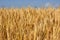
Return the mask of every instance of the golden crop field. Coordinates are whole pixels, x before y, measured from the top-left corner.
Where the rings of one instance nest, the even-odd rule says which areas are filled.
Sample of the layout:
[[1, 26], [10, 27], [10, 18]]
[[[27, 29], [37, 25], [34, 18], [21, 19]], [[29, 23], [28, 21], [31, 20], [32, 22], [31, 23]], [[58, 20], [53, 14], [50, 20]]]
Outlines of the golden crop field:
[[10, 9], [6, 8], [0, 8], [0, 40], [60, 40], [60, 8], [55, 8], [57, 9], [53, 8], [48, 7], [50, 8], [19, 8], [21, 9], [17, 8], [8, 8]]

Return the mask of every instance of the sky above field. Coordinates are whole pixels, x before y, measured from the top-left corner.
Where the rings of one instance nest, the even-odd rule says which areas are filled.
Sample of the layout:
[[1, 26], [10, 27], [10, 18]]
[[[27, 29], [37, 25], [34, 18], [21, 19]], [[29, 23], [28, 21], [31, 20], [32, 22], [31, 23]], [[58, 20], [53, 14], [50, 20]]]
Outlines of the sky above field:
[[50, 5], [51, 6], [52, 6], [56, 7], [60, 5], [60, 0], [0, 0], [0, 7], [29, 7], [27, 6], [38, 7], [45, 6], [46, 7]]

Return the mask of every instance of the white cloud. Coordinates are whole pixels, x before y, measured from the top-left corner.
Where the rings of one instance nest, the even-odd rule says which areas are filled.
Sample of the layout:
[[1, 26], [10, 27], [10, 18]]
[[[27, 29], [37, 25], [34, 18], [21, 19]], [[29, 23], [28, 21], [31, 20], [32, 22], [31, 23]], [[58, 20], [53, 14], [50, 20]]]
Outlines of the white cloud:
[[52, 4], [48, 2], [45, 4], [45, 7], [52, 6]]
[[46, 4], [45, 2], [45, 7], [50, 7], [48, 6], [53, 7], [58, 7], [60, 5], [58, 4], [54, 3], [56, 4], [48, 2]]

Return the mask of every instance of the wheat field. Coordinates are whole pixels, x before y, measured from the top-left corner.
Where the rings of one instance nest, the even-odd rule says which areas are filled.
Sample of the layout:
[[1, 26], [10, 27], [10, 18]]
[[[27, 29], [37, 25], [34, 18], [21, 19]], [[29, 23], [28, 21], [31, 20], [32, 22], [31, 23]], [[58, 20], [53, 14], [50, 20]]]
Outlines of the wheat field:
[[0, 40], [60, 40], [60, 8], [55, 8], [57, 9], [53, 8], [19, 8], [21, 9], [17, 8], [8, 8], [10, 9], [6, 8], [0, 8]]

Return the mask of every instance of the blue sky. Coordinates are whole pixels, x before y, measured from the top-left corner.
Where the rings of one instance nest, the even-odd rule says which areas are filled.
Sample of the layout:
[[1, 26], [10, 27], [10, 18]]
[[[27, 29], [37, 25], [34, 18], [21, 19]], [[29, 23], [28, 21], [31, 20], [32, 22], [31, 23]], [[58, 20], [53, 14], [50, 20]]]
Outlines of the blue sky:
[[60, 0], [0, 0], [0, 7], [29, 7], [27, 6], [38, 7], [51, 5], [55, 7], [60, 5]]

